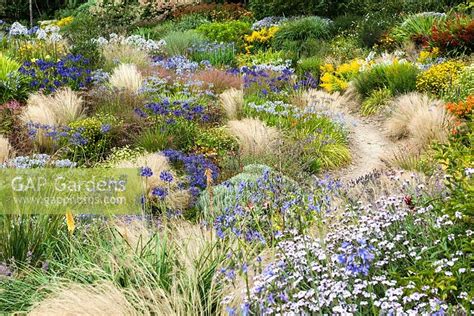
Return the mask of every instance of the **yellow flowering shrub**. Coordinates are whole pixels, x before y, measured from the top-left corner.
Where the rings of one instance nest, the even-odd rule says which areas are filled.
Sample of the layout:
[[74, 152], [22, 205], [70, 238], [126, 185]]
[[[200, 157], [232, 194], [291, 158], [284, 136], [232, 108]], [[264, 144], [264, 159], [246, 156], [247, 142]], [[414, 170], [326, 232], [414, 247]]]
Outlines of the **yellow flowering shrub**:
[[326, 64], [321, 66], [321, 87], [328, 92], [343, 91], [347, 89], [351, 80], [360, 72], [363, 61], [359, 59], [355, 59], [347, 63], [344, 63], [336, 67], [331, 64]]
[[54, 25], [55, 25], [61, 28], [68, 25], [72, 23], [74, 19], [73, 16], [70, 16], [63, 18], [55, 22]]
[[432, 66], [427, 70], [419, 74], [417, 78], [416, 86], [417, 90], [421, 92], [428, 93], [439, 96], [453, 84], [458, 77], [460, 72], [464, 69], [464, 65], [462, 62], [455, 60], [451, 60], [446, 62]]
[[278, 25], [268, 28], [264, 28], [258, 31], [254, 31], [249, 35], [244, 35], [245, 44], [245, 48], [248, 54], [254, 48], [266, 48], [269, 46], [270, 42], [273, 38], [279, 29]]

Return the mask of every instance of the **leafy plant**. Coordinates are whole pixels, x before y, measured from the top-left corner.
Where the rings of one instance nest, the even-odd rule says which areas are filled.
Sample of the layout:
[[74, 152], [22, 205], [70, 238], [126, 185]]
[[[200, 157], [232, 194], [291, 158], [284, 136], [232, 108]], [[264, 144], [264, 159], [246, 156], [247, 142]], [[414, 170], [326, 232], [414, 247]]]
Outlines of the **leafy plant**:
[[190, 48], [196, 45], [199, 45], [205, 42], [205, 38], [200, 34], [195, 31], [191, 30], [192, 31], [174, 31], [169, 33], [163, 38], [166, 43], [164, 50], [169, 56], [182, 55], [187, 55]]
[[375, 114], [383, 108], [388, 102], [391, 99], [392, 95], [391, 91], [388, 89], [379, 89], [381, 90], [376, 90], [372, 92], [368, 98], [364, 100], [361, 106], [360, 110], [361, 114], [367, 116]]
[[381, 64], [373, 66], [367, 70], [362, 72], [355, 78], [354, 83], [355, 87], [361, 96], [368, 97], [372, 91], [385, 88], [389, 89], [394, 96], [416, 90], [416, 79], [419, 71], [417, 67], [407, 62], [401, 62], [395, 61], [389, 65]]

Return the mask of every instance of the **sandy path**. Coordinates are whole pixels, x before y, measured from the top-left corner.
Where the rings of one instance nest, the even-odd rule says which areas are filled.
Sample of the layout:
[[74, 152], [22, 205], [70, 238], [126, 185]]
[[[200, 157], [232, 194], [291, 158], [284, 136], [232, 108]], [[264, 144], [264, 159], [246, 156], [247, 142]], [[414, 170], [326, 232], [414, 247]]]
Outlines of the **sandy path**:
[[349, 139], [352, 158], [352, 163], [346, 167], [335, 171], [331, 174], [334, 178], [338, 178], [343, 182], [348, 182], [361, 177], [375, 170], [380, 170], [386, 166], [383, 156], [393, 147], [393, 143], [383, 135], [383, 130], [375, 120], [360, 117], [356, 115], [345, 113], [345, 118], [350, 130]]

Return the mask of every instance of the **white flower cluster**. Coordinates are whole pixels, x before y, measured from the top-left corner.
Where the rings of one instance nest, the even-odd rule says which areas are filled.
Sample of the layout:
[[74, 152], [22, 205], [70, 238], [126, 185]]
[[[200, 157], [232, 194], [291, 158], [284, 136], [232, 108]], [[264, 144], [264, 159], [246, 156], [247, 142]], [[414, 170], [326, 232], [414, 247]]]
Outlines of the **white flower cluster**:
[[57, 43], [63, 39], [62, 35], [59, 34], [60, 28], [57, 26], [53, 25], [49, 25], [44, 28], [45, 29], [39, 28], [36, 32], [36, 38], [40, 40], [47, 40], [53, 43]]
[[15, 36], [28, 35], [28, 28], [20, 23], [18, 22], [14, 22], [11, 26], [9, 32], [9, 36]]
[[115, 33], [109, 34], [109, 40], [104, 37], [100, 37], [92, 40], [100, 46], [110, 45], [129, 45], [137, 48], [144, 51], [156, 53], [162, 50], [162, 49], [166, 44], [165, 40], [156, 41], [149, 39], [148, 40], [143, 37], [139, 35], [132, 35], [127, 37], [123, 36], [120, 36]]

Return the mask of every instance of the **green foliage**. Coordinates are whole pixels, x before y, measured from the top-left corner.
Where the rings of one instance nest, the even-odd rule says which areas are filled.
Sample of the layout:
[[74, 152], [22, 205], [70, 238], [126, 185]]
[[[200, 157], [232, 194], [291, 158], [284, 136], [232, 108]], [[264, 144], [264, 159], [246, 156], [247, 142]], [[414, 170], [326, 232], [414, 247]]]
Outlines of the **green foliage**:
[[458, 77], [450, 87], [443, 92], [443, 99], [450, 102], [457, 102], [465, 100], [469, 96], [474, 94], [474, 64], [469, 65], [471, 66], [466, 67], [460, 72]]
[[200, 46], [196, 46], [192, 48], [190, 54], [191, 59], [197, 62], [208, 61], [215, 67], [230, 66], [236, 66], [236, 50], [233, 44], [204, 43]]
[[375, 90], [371, 92], [370, 96], [364, 100], [361, 106], [360, 111], [362, 115], [367, 116], [375, 114], [379, 112], [388, 102], [392, 96], [391, 90], [385, 88], [383, 89]]
[[428, 13], [423, 14], [417, 14], [411, 15], [405, 18], [403, 22], [394, 27], [390, 33], [397, 41], [402, 42], [411, 40], [415, 37], [425, 37], [430, 35], [433, 26], [437, 21], [441, 21], [445, 20], [448, 16], [443, 16], [435, 15]]
[[170, 56], [179, 55], [187, 55], [189, 50], [192, 46], [197, 45], [204, 43], [205, 39], [202, 35], [196, 32], [197, 31], [175, 31], [171, 32], [164, 38], [166, 45], [164, 48], [165, 53]]
[[445, 211], [453, 215], [457, 212], [460, 212], [466, 216], [468, 221], [472, 223], [474, 220], [474, 185], [472, 173], [473, 169], [474, 154], [472, 149], [474, 145], [474, 124], [471, 117], [463, 128], [453, 135], [447, 144], [435, 146], [436, 152], [435, 157], [439, 163], [443, 166], [443, 169], [447, 176], [445, 182], [451, 193], [450, 199], [446, 201], [442, 206]]
[[407, 62], [396, 62], [396, 61], [391, 64], [386, 65], [382, 64], [376, 65], [367, 70], [360, 73], [354, 80], [355, 87], [361, 96], [365, 97], [369, 97], [372, 91], [385, 88], [389, 90], [393, 96], [394, 96], [416, 90], [416, 79], [419, 71], [417, 67]]
[[63, 216], [37, 215], [0, 215], [0, 237], [2, 241], [0, 244], [0, 262], [11, 263], [30, 263], [35, 266], [39, 261], [44, 260], [48, 252], [58, 241], [58, 237], [61, 231], [65, 229], [65, 220]]
[[239, 148], [237, 140], [233, 136], [229, 134], [226, 128], [222, 127], [213, 128], [206, 130], [201, 130], [197, 135], [193, 148], [197, 152], [205, 154], [206, 156], [215, 157], [219, 159], [223, 158], [227, 156], [232, 153], [235, 153]]
[[0, 51], [0, 82], [6, 81], [8, 79], [8, 75], [12, 73], [17, 71], [20, 67], [20, 64], [19, 64], [15, 61], [7, 56], [3, 55]]
[[91, 117], [85, 118], [71, 123], [67, 126], [70, 128], [67, 138], [63, 140], [64, 157], [81, 164], [92, 165], [102, 160], [108, 153], [112, 145], [113, 135], [113, 128], [119, 123], [115, 117], [107, 115], [99, 115]]
[[244, 43], [244, 35], [251, 33], [251, 27], [250, 23], [242, 21], [231, 21], [227, 22], [215, 22], [202, 25], [197, 28], [197, 31], [205, 36], [209, 39], [213, 41], [220, 42], [234, 42], [238, 48], [243, 47]]
[[195, 29], [202, 25], [210, 22], [208, 18], [201, 14], [188, 14], [190, 15], [185, 15], [178, 20], [174, 25], [177, 30], [183, 31]]
[[71, 53], [81, 55], [88, 59], [92, 68], [100, 68], [100, 64], [104, 60], [97, 44], [91, 40], [97, 38], [101, 35], [101, 30], [97, 26], [96, 21], [89, 13], [82, 13], [75, 17], [71, 24], [64, 27], [64, 32], [69, 40], [73, 44], [71, 48]]
[[278, 65], [284, 63], [284, 59], [286, 52], [279, 50], [274, 50], [270, 49], [263, 51], [257, 51], [252, 54], [240, 54], [237, 58], [239, 65], [243, 66], [244, 65], [249, 66], [253, 65], [266, 64]]
[[274, 47], [282, 47], [285, 43], [290, 42], [302, 45], [310, 40], [316, 40], [328, 38], [331, 33], [332, 23], [330, 20], [315, 16], [299, 18], [284, 23], [278, 30], [273, 40]]
[[296, 73], [301, 77], [302, 77], [307, 74], [312, 74], [313, 78], [318, 79], [320, 76], [321, 70], [320, 72], [320, 67], [323, 63], [323, 62], [319, 57], [315, 56], [314, 57], [304, 58], [297, 62]]
[[390, 28], [394, 22], [394, 16], [384, 16], [381, 12], [369, 14], [360, 22], [358, 28], [358, 32], [360, 43], [364, 46], [368, 48], [372, 48], [376, 44], [378, 44], [381, 38]]
[[137, 146], [144, 149], [149, 152], [154, 152], [170, 148], [179, 150], [183, 150], [192, 147], [198, 134], [198, 128], [196, 124], [190, 121], [184, 120], [186, 119], [177, 118], [174, 123], [170, 124], [161, 120], [157, 122], [148, 129], [142, 132], [137, 138], [135, 144]]

